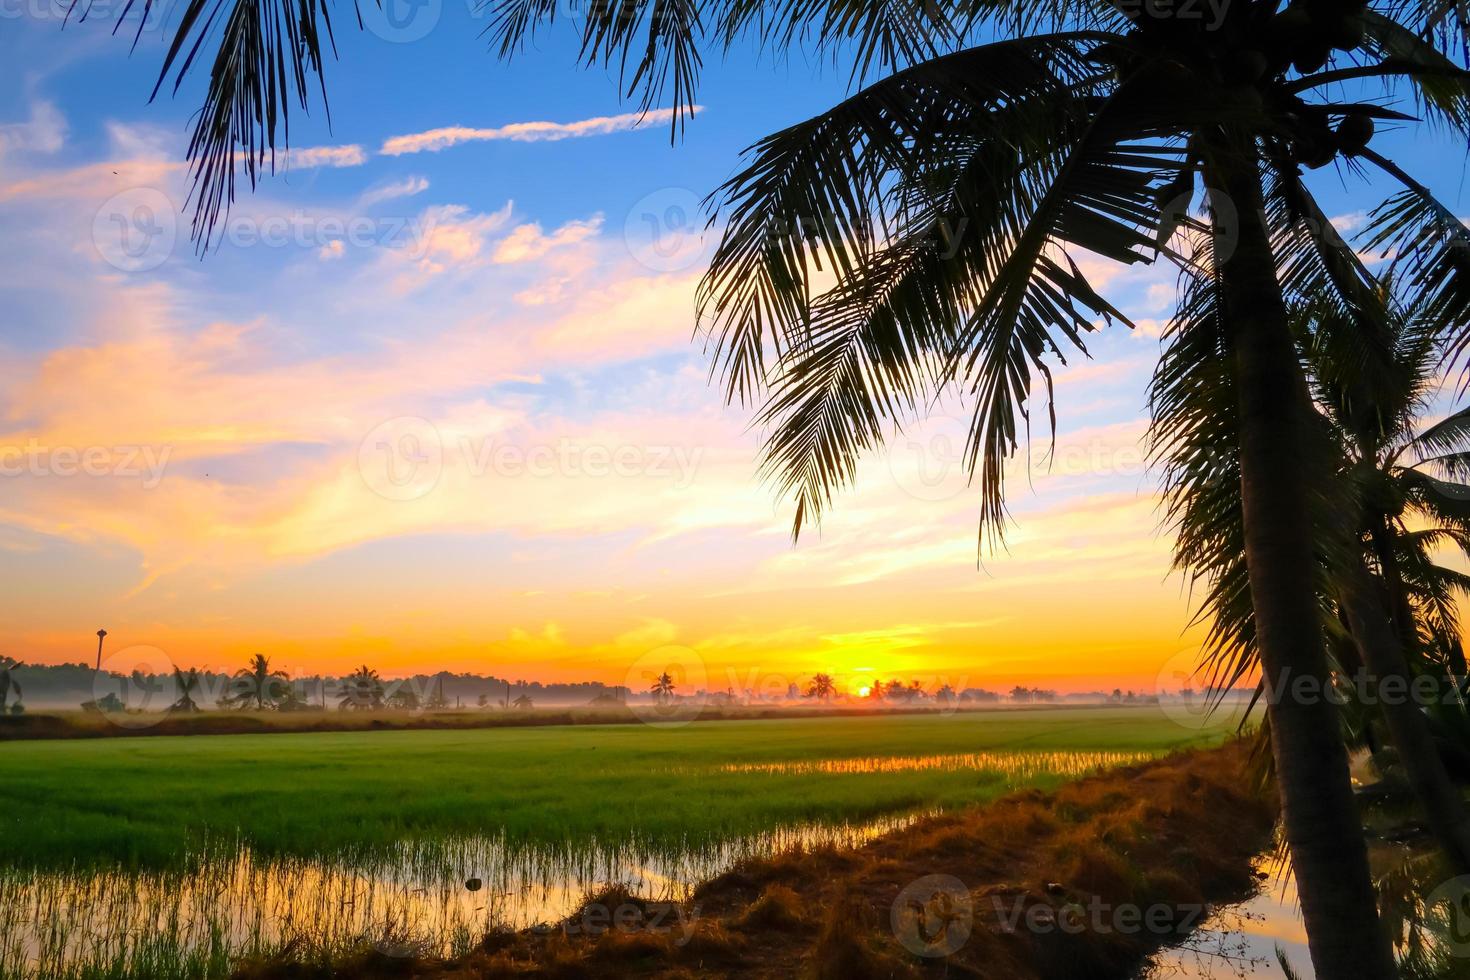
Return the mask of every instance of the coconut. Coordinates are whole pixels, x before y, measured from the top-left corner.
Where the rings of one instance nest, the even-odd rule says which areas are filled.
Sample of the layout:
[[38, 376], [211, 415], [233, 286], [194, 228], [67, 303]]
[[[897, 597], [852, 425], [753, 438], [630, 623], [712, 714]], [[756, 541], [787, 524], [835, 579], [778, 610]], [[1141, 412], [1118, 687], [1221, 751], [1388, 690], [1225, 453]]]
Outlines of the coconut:
[[1311, 139], [1298, 142], [1296, 150], [1296, 157], [1304, 165], [1310, 169], [1319, 169], [1326, 166], [1334, 161], [1337, 155], [1337, 149], [1331, 141]]
[[1326, 66], [1331, 54], [1331, 46], [1325, 42], [1318, 40], [1303, 41], [1297, 48], [1292, 64], [1301, 75], [1309, 75], [1320, 71]]
[[1367, 147], [1376, 133], [1376, 124], [1371, 117], [1363, 113], [1350, 113], [1343, 118], [1335, 133], [1335, 140], [1338, 146], [1343, 152], [1351, 154], [1358, 153]]
[[1352, 51], [1362, 46], [1366, 39], [1366, 21], [1361, 13], [1345, 13], [1329, 24], [1327, 36], [1333, 48], [1344, 51]]
[[1312, 17], [1305, 7], [1297, 4], [1293, 4], [1272, 17], [1268, 25], [1268, 32], [1280, 38], [1292, 43], [1309, 36], [1313, 29]]
[[1230, 82], [1244, 84], [1253, 84], [1265, 76], [1269, 68], [1268, 58], [1264, 52], [1254, 49], [1239, 49], [1230, 54], [1225, 64], [1225, 77]]

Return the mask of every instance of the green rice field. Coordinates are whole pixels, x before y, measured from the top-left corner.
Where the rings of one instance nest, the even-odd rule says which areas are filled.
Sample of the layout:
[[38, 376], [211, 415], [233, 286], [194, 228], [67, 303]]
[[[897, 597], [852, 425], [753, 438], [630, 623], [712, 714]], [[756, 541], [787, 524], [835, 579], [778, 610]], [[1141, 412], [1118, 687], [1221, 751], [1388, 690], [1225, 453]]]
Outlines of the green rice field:
[[0, 819], [7, 847], [0, 868], [0, 977], [219, 976], [233, 957], [260, 953], [294, 940], [326, 951], [369, 938], [451, 952], [495, 927], [522, 927], [564, 916], [588, 891], [613, 882], [672, 898], [741, 859], [799, 846], [856, 844], [929, 811], [984, 801], [1020, 787], [1048, 787], [1095, 770], [1222, 740], [1232, 728], [1226, 718], [1202, 732], [1178, 726], [1156, 709], [1099, 708], [695, 723], [671, 728], [635, 725], [39, 741], [0, 744], [0, 778], [8, 802]]

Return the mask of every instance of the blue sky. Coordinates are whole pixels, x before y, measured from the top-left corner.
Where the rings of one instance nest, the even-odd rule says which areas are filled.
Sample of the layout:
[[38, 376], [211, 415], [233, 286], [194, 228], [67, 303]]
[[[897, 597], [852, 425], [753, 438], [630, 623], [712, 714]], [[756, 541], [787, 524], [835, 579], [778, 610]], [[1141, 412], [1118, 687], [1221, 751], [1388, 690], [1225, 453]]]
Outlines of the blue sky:
[[[1173, 655], [1189, 648], [1188, 607], [1158, 524], [1153, 478], [1140, 465], [1145, 387], [1173, 290], [1167, 269], [1098, 270], [1141, 331], [1105, 330], [1090, 344], [1095, 358], [1059, 375], [1062, 462], [1011, 483], [1017, 525], [1009, 551], [976, 563], [974, 500], [955, 471], [936, 488], [914, 478], [911, 458], [962, 436], [955, 405], [869, 463], [819, 533], [791, 547], [788, 513], [756, 479], [757, 433], [706, 384], [708, 364], [692, 337], [692, 291], [704, 245], [666, 225], [734, 172], [748, 144], [831, 104], [849, 90], [846, 69], [797, 54], [779, 61], [749, 49], [708, 57], [696, 116], [672, 146], [664, 122], [629, 131], [615, 74], [577, 67], [573, 32], [558, 26], [508, 66], [490, 53], [482, 19], [457, 0], [446, 0], [422, 37], [396, 44], [338, 14], [339, 60], [328, 65], [333, 127], [319, 104], [292, 119], [292, 147], [314, 154], [240, 199], [231, 219], [246, 232], [284, 221], [290, 241], [273, 248], [237, 234], [201, 261], [186, 242], [182, 157], [199, 83], [147, 105], [168, 32], [148, 30], [134, 51], [104, 13], [68, 26], [40, 0], [7, 9], [0, 49], [0, 227], [14, 249], [0, 276], [0, 442], [86, 450], [152, 450], [159, 465], [68, 480], [30, 473], [0, 482], [0, 549], [17, 558], [0, 573], [0, 619], [26, 624], [16, 635], [24, 659], [80, 659], [95, 625], [107, 625], [124, 648], [151, 648], [182, 664], [221, 666], [262, 648], [305, 670], [373, 660], [389, 671], [437, 663], [469, 669], [532, 662], [543, 677], [613, 679], [646, 649], [674, 646], [711, 665], [758, 664], [769, 670], [963, 675], [976, 683], [1100, 684], [1121, 676], [1145, 686]], [[120, 268], [107, 240], [112, 202], [164, 201], [176, 245], [147, 268]], [[1387, 134], [1375, 145], [1404, 162], [1464, 213], [1464, 151], [1448, 136]], [[544, 121], [581, 134], [553, 140], [479, 139], [397, 155], [380, 152], [391, 140], [453, 126], [489, 131]], [[377, 450], [395, 453], [427, 433], [443, 456], [433, 485], [384, 486]], [[1377, 197], [1329, 169], [1312, 178], [1328, 211], [1349, 226]], [[626, 472], [586, 471], [587, 449], [626, 453]], [[655, 228], [682, 248], [665, 255], [648, 237]], [[359, 221], [366, 240], [343, 244], [342, 226]]]

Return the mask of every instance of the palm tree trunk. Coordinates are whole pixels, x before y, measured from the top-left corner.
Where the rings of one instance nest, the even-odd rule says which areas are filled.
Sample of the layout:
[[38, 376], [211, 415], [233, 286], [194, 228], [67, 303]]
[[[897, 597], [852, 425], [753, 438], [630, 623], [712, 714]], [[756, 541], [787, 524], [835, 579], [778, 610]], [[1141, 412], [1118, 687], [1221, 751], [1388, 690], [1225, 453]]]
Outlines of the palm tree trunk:
[[1415, 620], [1398, 565], [1397, 543], [1388, 523], [1381, 514], [1372, 514], [1369, 531], [1375, 555], [1379, 563], [1383, 583], [1388, 595], [1393, 622], [1392, 626], [1398, 637], [1402, 650], [1408, 650], [1415, 640]]
[[[1323, 693], [1327, 672], [1315, 582], [1317, 572], [1309, 505], [1310, 405], [1288, 320], [1265, 220], [1259, 161], [1253, 137], [1245, 133], [1208, 152], [1206, 183], [1228, 195], [1238, 213], [1232, 249], [1229, 228], [1216, 217], [1215, 235], [1226, 322], [1233, 353], [1240, 414], [1240, 452], [1244, 537], [1260, 659], [1267, 690], [1272, 746], [1286, 832], [1314, 969], [1321, 980], [1384, 980], [1398, 976], [1389, 939], [1380, 921], [1336, 708]], [[1317, 684], [1316, 696], [1305, 696], [1292, 685], [1303, 677]]]
[[[1411, 789], [1422, 809], [1428, 823], [1458, 875], [1470, 873], [1470, 823], [1464, 801], [1452, 783], [1435, 746], [1426, 720], [1409, 693], [1412, 680], [1399, 635], [1395, 634], [1383, 610], [1376, 587], [1366, 567], [1360, 565], [1351, 572], [1343, 596], [1353, 638], [1369, 671], [1377, 678], [1379, 703]], [[1391, 682], [1390, 695], [1384, 695], [1385, 682]]]
[[1462, 644], [1459, 637], [1448, 637], [1447, 663], [1449, 674], [1463, 692], [1467, 673], [1467, 664]]

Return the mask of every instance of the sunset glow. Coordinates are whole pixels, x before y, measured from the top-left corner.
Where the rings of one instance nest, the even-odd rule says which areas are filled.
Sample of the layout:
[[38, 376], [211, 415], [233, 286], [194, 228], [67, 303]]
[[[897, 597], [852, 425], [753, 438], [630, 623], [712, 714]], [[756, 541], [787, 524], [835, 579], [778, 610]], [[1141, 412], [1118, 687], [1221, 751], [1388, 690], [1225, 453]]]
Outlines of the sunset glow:
[[[193, 98], [146, 106], [157, 42], [132, 61], [104, 22], [66, 32], [25, 23], [4, 49], [33, 74], [0, 98], [0, 220], [10, 243], [1, 373], [0, 611], [14, 652], [33, 662], [91, 662], [100, 625], [111, 649], [153, 645], [179, 665], [225, 668], [263, 651], [289, 672], [342, 671], [366, 660], [390, 674], [430, 668], [617, 683], [638, 655], [669, 644], [693, 651], [716, 689], [780, 685], [827, 670], [851, 691], [851, 663], [882, 678], [993, 687], [1030, 683], [1064, 691], [1153, 685], [1170, 657], [1199, 644], [1146, 463], [1144, 393], [1174, 294], [1175, 272], [1094, 262], [1086, 270], [1139, 324], [1099, 330], [1085, 357], [1055, 370], [1059, 432], [1052, 447], [1041, 407], [1008, 482], [1013, 523], [1002, 549], [977, 546], [978, 503], [960, 463], [970, 407], [948, 400], [868, 459], [822, 524], [790, 542], [791, 505], [758, 479], [760, 435], [745, 409], [725, 405], [694, 327], [694, 290], [710, 248], [697, 207], [751, 140], [832, 102], [842, 78], [791, 90], [766, 69], [730, 67], [711, 73], [685, 139], [670, 148], [665, 115], [640, 122], [596, 73], [563, 75], [554, 58], [495, 68], [501, 81], [468, 94], [451, 80], [453, 31], [406, 51], [412, 88], [388, 100], [348, 99], [332, 121], [302, 118], [280, 173], [237, 201], [221, 245], [201, 262], [188, 241], [183, 129]], [[166, 225], [167, 248], [143, 254], [125, 232], [146, 215]], [[377, 74], [379, 47], [365, 46], [341, 67], [346, 88]], [[110, 98], [81, 99], [107, 78]]]

